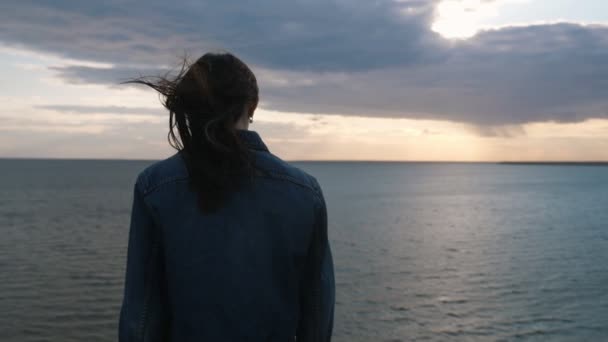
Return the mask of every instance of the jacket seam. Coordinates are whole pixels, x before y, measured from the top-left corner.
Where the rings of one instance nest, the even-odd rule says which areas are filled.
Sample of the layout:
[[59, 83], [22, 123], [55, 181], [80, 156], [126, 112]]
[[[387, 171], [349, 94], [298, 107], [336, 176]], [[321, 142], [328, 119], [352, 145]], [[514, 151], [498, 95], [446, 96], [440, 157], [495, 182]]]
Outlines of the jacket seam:
[[312, 187], [316, 196], [318, 201], [322, 203], [324, 202], [324, 199], [322, 191], [318, 183], [314, 177], [310, 176], [309, 177], [312, 184]]
[[326, 215], [324, 213], [323, 203], [317, 200], [315, 204], [316, 210], [315, 216], [317, 216], [314, 236], [316, 240], [314, 244], [315, 248], [314, 254], [318, 259], [315, 264], [318, 268], [314, 274], [318, 273], [319, 277], [318, 281], [313, 288], [314, 295], [313, 308], [314, 316], [312, 322], [313, 336], [320, 339], [323, 335], [320, 329], [321, 325], [320, 321], [321, 317], [322, 298], [321, 296], [322, 278], [323, 278], [322, 271], [322, 264], [324, 256], [324, 251], [325, 247], [324, 242], [326, 239], [326, 232], [327, 228], [325, 220], [326, 220]]
[[186, 176], [176, 176], [178, 177], [173, 177], [165, 179], [159, 182], [154, 184], [155, 185], [148, 187], [143, 193], [144, 198], [157, 190], [163, 186], [174, 182], [186, 181], [190, 178]]
[[271, 170], [267, 170], [267, 175], [260, 175], [259, 177], [265, 178], [274, 179], [284, 180], [297, 185], [305, 188], [312, 191], [316, 194], [317, 193], [315, 189], [310, 185], [303, 182], [294, 177], [285, 174], [279, 173], [276, 172]]
[[[148, 281], [145, 289], [143, 306], [142, 313], [140, 317], [140, 327], [139, 325], [140, 333], [139, 335], [143, 341], [145, 338], [146, 328], [149, 315], [148, 316], [149, 307], [152, 295], [152, 286], [155, 286]], [[151, 271], [148, 276], [152, 278], [156, 275], [156, 271], [153, 266], [154, 259], [158, 257], [159, 244], [158, 237], [155, 237], [153, 242], [151, 254], [150, 259], [147, 264], [147, 269]]]
[[[152, 219], [154, 232], [149, 232], [152, 236], [152, 243], [150, 255], [145, 267], [149, 272], [147, 277], [154, 277], [156, 271], [153, 266], [154, 259], [157, 258], [161, 241], [160, 242], [161, 227], [155, 212], [146, 200], [143, 191], [139, 190], [142, 204]], [[149, 306], [152, 293], [151, 287], [154, 286], [148, 281], [144, 289], [144, 298], [142, 307], [142, 311], [139, 317], [138, 328], [136, 336], [143, 341], [145, 338], [145, 333], [148, 317]], [[142, 183], [138, 183], [136, 187], [140, 186]]]
[[[258, 175], [258, 177], [264, 178], [284, 180], [310, 190], [318, 197], [320, 196], [318, 189], [311, 185], [297, 179], [297, 178], [281, 173], [271, 170], [266, 170], [266, 174]], [[144, 198], [156, 191], [163, 186], [176, 182], [188, 181], [190, 177], [182, 176], [165, 179], [151, 186], [142, 191], [142, 195]]]

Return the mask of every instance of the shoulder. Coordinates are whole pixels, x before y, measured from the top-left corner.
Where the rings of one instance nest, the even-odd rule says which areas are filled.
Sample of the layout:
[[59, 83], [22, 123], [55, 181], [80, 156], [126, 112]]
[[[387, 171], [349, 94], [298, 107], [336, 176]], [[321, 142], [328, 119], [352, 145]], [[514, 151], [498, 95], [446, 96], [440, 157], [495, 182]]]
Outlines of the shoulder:
[[[312, 191], [316, 195], [322, 197], [322, 193], [321, 188], [316, 178], [297, 167], [268, 152], [255, 152], [255, 167], [260, 171], [260, 175], [264, 177], [268, 177], [276, 180], [288, 182]], [[136, 185], [144, 196], [150, 193], [164, 185], [174, 182], [188, 180], [189, 176], [184, 162], [179, 152], [167, 158], [153, 163], [140, 172], [137, 178]]]
[[265, 176], [289, 182], [305, 188], [320, 196], [322, 195], [320, 186], [316, 178], [292, 164], [285, 161], [273, 154], [268, 152], [263, 153], [256, 153], [256, 168], [260, 170]]
[[188, 179], [188, 172], [180, 154], [176, 152], [175, 154], [165, 159], [153, 163], [140, 172], [137, 178], [136, 185], [139, 188], [143, 195], [145, 195], [153, 191], [162, 185], [177, 181], [186, 180]]

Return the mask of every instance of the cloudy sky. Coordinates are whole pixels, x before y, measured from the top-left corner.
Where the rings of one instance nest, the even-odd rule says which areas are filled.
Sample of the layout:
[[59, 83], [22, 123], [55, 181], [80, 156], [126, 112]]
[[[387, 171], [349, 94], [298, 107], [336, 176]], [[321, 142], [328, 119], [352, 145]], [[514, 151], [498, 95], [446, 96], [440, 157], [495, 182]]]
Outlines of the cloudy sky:
[[499, 161], [504, 160], [608, 160], [608, 2], [604, 0], [268, 0], [246, 1], [158, 0], [137, 1], [19, 0], [0, 4], [0, 157], [47, 157], [160, 159], [173, 153], [166, 141], [168, 118], [153, 91], [117, 85], [122, 80], [141, 75], [157, 74], [179, 64], [179, 58], [186, 53], [194, 57], [208, 51], [229, 50], [250, 64], [261, 85], [261, 103], [251, 128], [259, 131], [273, 151], [286, 159]]

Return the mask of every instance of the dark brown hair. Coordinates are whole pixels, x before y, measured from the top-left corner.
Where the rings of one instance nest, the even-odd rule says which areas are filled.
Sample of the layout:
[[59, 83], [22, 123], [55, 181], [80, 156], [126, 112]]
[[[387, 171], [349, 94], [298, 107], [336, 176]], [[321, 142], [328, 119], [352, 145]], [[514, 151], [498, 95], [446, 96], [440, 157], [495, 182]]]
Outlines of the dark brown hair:
[[168, 139], [170, 144], [179, 151], [184, 160], [190, 176], [190, 184], [198, 193], [199, 205], [204, 212], [212, 212], [218, 209], [226, 199], [229, 194], [251, 174], [252, 166], [250, 154], [239, 138], [235, 125], [246, 112], [250, 117], [258, 104], [259, 92], [255, 76], [246, 64], [230, 53], [207, 53], [193, 63], [189, 63], [185, 57], [181, 69], [175, 76], [142, 77], [125, 82], [146, 85], [157, 91], [161, 96], [162, 102], [169, 112], [169, 128]]

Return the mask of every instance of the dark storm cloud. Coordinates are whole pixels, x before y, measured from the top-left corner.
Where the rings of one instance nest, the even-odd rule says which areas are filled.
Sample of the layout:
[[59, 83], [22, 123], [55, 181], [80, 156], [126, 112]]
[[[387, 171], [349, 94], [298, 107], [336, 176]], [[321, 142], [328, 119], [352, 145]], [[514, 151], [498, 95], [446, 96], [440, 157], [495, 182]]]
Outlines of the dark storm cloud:
[[8, 44], [18, 44], [75, 58], [111, 63], [113, 68], [73, 66], [55, 67], [57, 74], [68, 82], [115, 84], [130, 77], [158, 74], [186, 50], [195, 55], [209, 49], [224, 48], [235, 52], [252, 65], [261, 82], [263, 108], [287, 111], [385, 117], [400, 117], [449, 120], [487, 126], [508, 125], [539, 121], [578, 121], [590, 118], [608, 118], [608, 31], [606, 27], [568, 24], [542, 25], [491, 30], [465, 41], [448, 42], [430, 31], [435, 0], [385, 1], [275, 1], [266, 0], [250, 5], [232, 1], [205, 2], [201, 1], [180, 2], [179, 6], [157, 1], [136, 5], [113, 1], [91, 3], [58, 1], [50, 8], [35, 1], [22, 1], [13, 7], [19, 10], [10, 14], [0, 6], [0, 40]]
[[[505, 29], [483, 33], [474, 39], [454, 45], [449, 57], [440, 63], [409, 68], [393, 68], [362, 73], [351, 73], [338, 77], [320, 76], [308, 85], [285, 86], [268, 84], [266, 98], [270, 106], [280, 110], [346, 113], [367, 116], [402, 117], [450, 120], [485, 125], [517, 124], [536, 121], [555, 121], [566, 122], [579, 121], [589, 118], [608, 118], [608, 45], [604, 37], [608, 37], [608, 29], [562, 24], [558, 25]], [[294, 82], [302, 76], [293, 75]]]
[[0, 5], [0, 40], [8, 43], [21, 44], [70, 57], [90, 59], [113, 63], [163, 63], [185, 50], [197, 53], [211, 49], [229, 49], [255, 64], [269, 67], [302, 70], [362, 70], [370, 68], [426, 62], [439, 57], [433, 46], [439, 42], [428, 27], [433, 13], [433, 0], [394, 0], [303, 0], [299, 1], [261, 0], [250, 3], [239, 1], [181, 1], [177, 3], [159, 0], [126, 2], [117, 0], [86, 2], [77, 0], [37, 1], [26, 1]]

